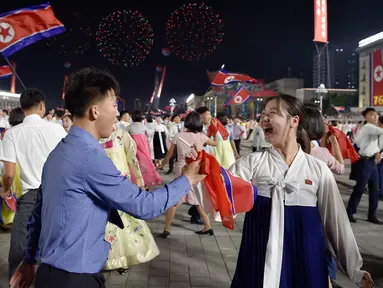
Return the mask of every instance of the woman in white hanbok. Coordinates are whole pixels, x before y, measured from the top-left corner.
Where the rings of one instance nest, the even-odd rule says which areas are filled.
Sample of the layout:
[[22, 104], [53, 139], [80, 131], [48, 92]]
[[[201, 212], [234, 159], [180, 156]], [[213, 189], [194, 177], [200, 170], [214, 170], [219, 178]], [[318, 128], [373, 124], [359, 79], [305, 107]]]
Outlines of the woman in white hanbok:
[[365, 287], [373, 287], [373, 282], [368, 272], [360, 270], [363, 263], [338, 187], [331, 172], [325, 163], [307, 154], [310, 153], [310, 142], [302, 126], [304, 111], [303, 104], [296, 98], [285, 94], [267, 100], [262, 115], [262, 125], [266, 139], [273, 146], [261, 152], [256, 152], [241, 158], [228, 170], [245, 180], [251, 180], [258, 189], [258, 195], [251, 211], [246, 213], [240, 250], [235, 274], [231, 287], [236, 288], [250, 287], [285, 288], [319, 288], [328, 287], [328, 271], [326, 263], [325, 236], [339, 263], [352, 281]]

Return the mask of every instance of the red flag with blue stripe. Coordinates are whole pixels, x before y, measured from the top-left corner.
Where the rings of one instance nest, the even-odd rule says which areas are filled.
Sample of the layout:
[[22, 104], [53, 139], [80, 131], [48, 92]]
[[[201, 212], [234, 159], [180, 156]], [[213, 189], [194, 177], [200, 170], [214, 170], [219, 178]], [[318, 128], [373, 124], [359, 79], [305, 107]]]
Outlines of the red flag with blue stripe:
[[225, 187], [229, 200], [231, 204], [232, 212], [233, 215], [250, 211], [252, 208], [257, 195], [257, 188], [250, 183], [238, 177], [233, 175], [227, 170], [220, 166], [221, 170], [221, 175], [223, 178]]
[[5, 66], [0, 66], [0, 79], [11, 76], [13, 73], [11, 69], [8, 65], [3, 65]]
[[45, 4], [23, 8], [0, 14], [0, 52], [4, 57], [8, 57], [23, 48], [40, 40], [54, 36], [61, 33], [65, 32], [64, 26], [55, 16], [51, 4]]
[[226, 105], [238, 105], [242, 104], [246, 102], [251, 98], [250, 94], [247, 90], [242, 87], [240, 87], [232, 97], [226, 103]]
[[245, 82], [254, 84], [258, 83], [258, 80], [257, 80], [252, 77], [245, 74], [235, 73], [228, 72], [222, 69], [221, 70], [217, 72], [216, 76], [214, 78], [211, 82], [211, 85], [221, 87], [229, 84], [241, 82]]
[[[257, 188], [249, 182], [233, 175], [227, 170], [221, 167], [216, 159], [211, 155], [202, 150], [199, 153], [197, 160], [201, 160], [201, 166], [199, 173], [202, 174], [207, 175], [204, 180], [203, 180], [215, 211], [218, 211], [222, 220], [223, 225], [229, 229], [234, 230], [234, 216], [235, 214], [247, 212], [251, 210], [257, 197]], [[192, 162], [192, 159], [187, 159], [187, 162]]]

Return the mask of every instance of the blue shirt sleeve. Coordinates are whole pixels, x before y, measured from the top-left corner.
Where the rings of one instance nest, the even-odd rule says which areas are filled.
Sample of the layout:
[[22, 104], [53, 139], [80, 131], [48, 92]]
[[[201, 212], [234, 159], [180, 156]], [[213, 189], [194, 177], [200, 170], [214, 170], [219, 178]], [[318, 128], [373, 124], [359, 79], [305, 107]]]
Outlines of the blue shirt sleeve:
[[31, 264], [37, 264], [40, 257], [39, 241], [40, 237], [41, 227], [41, 221], [42, 199], [42, 192], [41, 185], [37, 191], [37, 195], [36, 200], [32, 214], [32, 215], [27, 225], [28, 232], [26, 250], [24, 258], [24, 262]]
[[126, 177], [120, 175], [120, 173], [109, 158], [101, 153], [96, 153], [90, 157], [86, 166], [85, 177], [85, 189], [94, 196], [105, 203], [109, 206], [127, 213], [138, 219], [152, 219], [157, 217], [164, 213], [169, 208], [177, 204], [182, 196], [186, 195], [190, 190], [190, 184], [188, 179], [184, 176], [179, 177], [169, 184], [152, 192], [148, 192], [139, 188]]

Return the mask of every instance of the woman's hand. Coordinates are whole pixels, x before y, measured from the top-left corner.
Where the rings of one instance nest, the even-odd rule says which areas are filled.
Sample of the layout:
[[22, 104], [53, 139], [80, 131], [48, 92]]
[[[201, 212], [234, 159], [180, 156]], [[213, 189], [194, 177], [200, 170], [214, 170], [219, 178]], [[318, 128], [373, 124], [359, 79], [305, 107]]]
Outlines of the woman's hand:
[[369, 274], [371, 273], [366, 272], [363, 277], [360, 283], [359, 287], [364, 288], [371, 288], [375, 286], [374, 280], [373, 282], [371, 275]]
[[216, 127], [217, 127], [218, 124], [216, 119], [214, 118], [211, 119], [211, 124]]

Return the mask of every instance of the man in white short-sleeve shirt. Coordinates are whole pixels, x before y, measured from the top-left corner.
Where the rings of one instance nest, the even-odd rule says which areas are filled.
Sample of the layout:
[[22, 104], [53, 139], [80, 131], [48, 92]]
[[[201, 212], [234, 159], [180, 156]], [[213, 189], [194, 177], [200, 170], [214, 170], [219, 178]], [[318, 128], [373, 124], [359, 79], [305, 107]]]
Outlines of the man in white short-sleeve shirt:
[[28, 89], [21, 94], [20, 99], [20, 104], [26, 116], [21, 124], [7, 130], [2, 141], [2, 148], [0, 154], [0, 160], [4, 163], [1, 194], [2, 197], [8, 197], [15, 175], [16, 162], [20, 167], [20, 174], [23, 195], [17, 201], [17, 210], [12, 227], [9, 257], [9, 275], [12, 276], [17, 267], [23, 260], [26, 242], [27, 231], [26, 226], [31, 215], [35, 200], [37, 190], [41, 183], [42, 170], [45, 162], [49, 154], [67, 134], [61, 125], [46, 121], [42, 119], [45, 113], [45, 97], [43, 93], [36, 89]]

